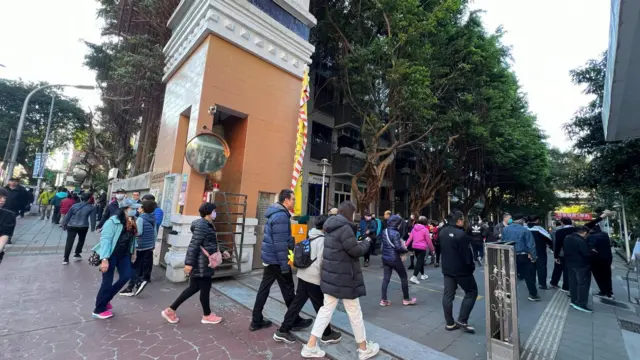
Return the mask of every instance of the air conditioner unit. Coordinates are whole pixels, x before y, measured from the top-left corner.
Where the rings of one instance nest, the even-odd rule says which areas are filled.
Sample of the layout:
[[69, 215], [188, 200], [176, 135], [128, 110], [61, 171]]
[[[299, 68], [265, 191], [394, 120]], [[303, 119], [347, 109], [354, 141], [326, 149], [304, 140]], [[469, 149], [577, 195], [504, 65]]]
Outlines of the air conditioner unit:
[[113, 168], [109, 170], [108, 175], [108, 180], [113, 180], [118, 178], [118, 168]]

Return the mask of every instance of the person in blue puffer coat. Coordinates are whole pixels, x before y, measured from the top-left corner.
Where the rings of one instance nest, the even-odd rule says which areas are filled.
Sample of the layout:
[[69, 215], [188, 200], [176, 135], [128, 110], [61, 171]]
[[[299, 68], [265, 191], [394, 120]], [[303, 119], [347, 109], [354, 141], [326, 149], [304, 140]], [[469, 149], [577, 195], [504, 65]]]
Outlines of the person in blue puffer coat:
[[[156, 228], [156, 232], [159, 232], [160, 227], [163, 221], [164, 215], [164, 213], [160, 206], [156, 203], [156, 207], [154, 211], [153, 212], [154, 217], [155, 217]], [[155, 202], [156, 200], [155, 196], [151, 194], [147, 194], [142, 197], [143, 202], [145, 200], [149, 200]]]
[[[276, 280], [281, 290], [287, 309], [291, 304], [295, 295], [295, 287], [291, 270], [288, 261], [289, 250], [294, 250], [294, 240], [292, 236], [290, 218], [296, 201], [293, 190], [286, 189], [279, 192], [278, 203], [270, 206], [266, 213], [267, 220], [265, 225], [261, 253], [261, 257], [264, 267], [262, 280], [257, 294], [250, 326], [251, 331], [270, 327], [272, 322], [264, 318], [262, 312], [269, 295], [271, 287]], [[302, 319], [299, 315], [291, 329], [293, 331], [299, 331], [312, 325], [313, 319]]]
[[403, 295], [403, 305], [414, 305], [416, 302], [416, 298], [410, 298], [409, 296], [407, 272], [404, 266], [402, 256], [408, 252], [402, 241], [402, 236], [399, 229], [403, 220], [399, 215], [392, 215], [387, 222], [387, 228], [381, 233], [382, 249], [382, 260], [384, 268], [384, 276], [382, 284], [382, 298], [380, 302], [380, 306], [389, 306], [392, 304], [387, 299], [387, 291], [393, 270], [400, 276]]
[[150, 281], [153, 265], [153, 254], [156, 244], [157, 233], [156, 228], [156, 219], [154, 215], [154, 211], [157, 207], [156, 201], [147, 200], [143, 200], [138, 209], [138, 217], [136, 218], [137, 236], [136, 261], [133, 264], [133, 271], [128, 286], [119, 294], [125, 296], [135, 296], [139, 295]]

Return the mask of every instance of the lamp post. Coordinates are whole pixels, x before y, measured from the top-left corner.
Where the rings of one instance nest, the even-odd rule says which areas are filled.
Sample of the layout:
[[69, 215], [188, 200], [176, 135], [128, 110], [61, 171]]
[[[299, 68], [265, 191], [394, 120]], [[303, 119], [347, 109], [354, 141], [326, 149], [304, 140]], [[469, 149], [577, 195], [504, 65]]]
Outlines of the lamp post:
[[[55, 96], [52, 96], [49, 116], [46, 130], [41, 159], [42, 164], [41, 165], [43, 169], [46, 168], [46, 159], [45, 155], [47, 152], [47, 148], [50, 131], [50, 128], [52, 120], [53, 112], [55, 101]], [[44, 175], [40, 173], [40, 169], [35, 169], [35, 171], [38, 171], [37, 178], [37, 183], [35, 199], [37, 199], [41, 190], [42, 176]]]
[[451, 192], [447, 192], [448, 206], [448, 210], [447, 214], [448, 216], [451, 212], [451, 202], [452, 194]]
[[627, 261], [630, 261], [631, 259], [630, 249], [629, 238], [628, 228], [626, 216], [625, 207], [624, 197], [622, 195], [621, 198], [621, 205], [622, 217], [624, 229], [625, 243], [625, 247], [627, 259]]
[[324, 215], [324, 208], [325, 200], [324, 202], [325, 194], [325, 180], [327, 168], [330, 164], [326, 158], [325, 158], [321, 160], [322, 172], [322, 181], [321, 194], [320, 215]]
[[83, 85], [79, 85], [49, 84], [37, 88], [30, 92], [24, 101], [22, 110], [16, 133], [15, 142], [12, 151], [10, 161], [8, 165], [7, 172], [8, 175], [7, 178], [12, 178], [14, 169], [17, 159], [20, 142], [24, 126], [26, 115], [28, 108], [29, 102], [32, 96], [37, 92], [43, 89], [53, 87], [73, 87], [78, 89], [82, 89], [91, 90], [96, 88], [93, 86]]

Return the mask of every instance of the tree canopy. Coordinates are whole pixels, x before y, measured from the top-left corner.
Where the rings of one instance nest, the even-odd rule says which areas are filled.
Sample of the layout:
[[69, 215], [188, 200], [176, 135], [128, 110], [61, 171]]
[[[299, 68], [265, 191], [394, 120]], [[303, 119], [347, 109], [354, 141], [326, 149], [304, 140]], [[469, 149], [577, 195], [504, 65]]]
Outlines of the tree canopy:
[[[55, 101], [49, 139], [48, 150], [52, 151], [70, 144], [85, 132], [87, 127], [86, 113], [81, 109], [77, 99], [66, 96], [59, 89], [49, 88], [38, 92], [31, 98], [25, 120], [21, 142], [20, 143], [17, 162], [25, 167], [28, 173], [32, 172], [33, 162], [36, 154], [42, 151], [51, 104], [51, 97], [55, 96]], [[9, 140], [10, 129], [17, 129], [24, 101], [30, 92], [47, 83], [34, 83], [15, 80], [0, 79], [0, 154], [4, 154]]]

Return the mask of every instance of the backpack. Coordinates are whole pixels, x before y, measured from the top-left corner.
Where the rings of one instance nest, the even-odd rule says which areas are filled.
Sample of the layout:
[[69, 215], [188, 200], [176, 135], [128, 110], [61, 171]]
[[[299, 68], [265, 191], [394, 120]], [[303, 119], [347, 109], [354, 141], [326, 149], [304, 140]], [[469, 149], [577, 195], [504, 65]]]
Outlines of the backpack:
[[318, 258], [311, 260], [311, 243], [315, 238], [306, 239], [297, 243], [294, 248], [293, 254], [294, 258], [293, 263], [295, 268], [307, 268], [311, 266]]

